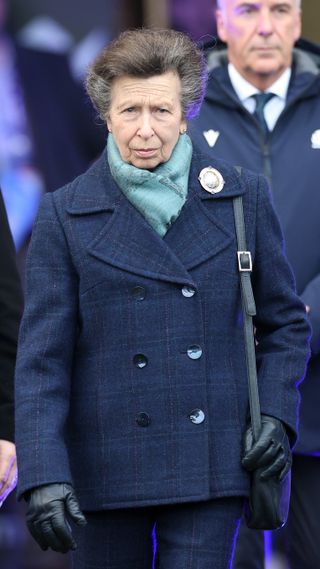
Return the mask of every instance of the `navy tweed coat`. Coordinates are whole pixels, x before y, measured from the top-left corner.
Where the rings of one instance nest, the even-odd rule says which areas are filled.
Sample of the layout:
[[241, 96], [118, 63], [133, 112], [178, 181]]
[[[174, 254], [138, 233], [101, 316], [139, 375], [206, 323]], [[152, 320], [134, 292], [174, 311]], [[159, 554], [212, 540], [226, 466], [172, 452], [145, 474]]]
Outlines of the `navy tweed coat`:
[[[45, 195], [34, 231], [27, 266], [27, 300], [20, 336], [16, 377], [16, 436], [19, 470], [19, 495], [38, 485], [65, 481], [73, 484], [84, 511], [205, 500], [220, 496], [247, 495], [250, 479], [241, 466], [241, 442], [247, 421], [248, 397], [232, 197], [243, 194], [249, 247], [254, 257], [254, 287], [257, 306], [256, 324], [259, 338], [257, 353], [262, 411], [281, 419], [295, 432], [298, 402], [297, 384], [304, 376], [308, 350], [309, 327], [306, 321], [304, 307], [294, 292], [293, 278], [284, 254], [281, 231], [271, 204], [265, 179], [245, 170], [241, 179], [233, 167], [194, 152], [192, 161], [188, 198], [179, 217], [162, 240], [121, 192], [111, 177], [104, 154], [86, 173], [55, 193]], [[200, 169], [210, 165], [219, 169], [226, 182], [222, 192], [212, 195], [202, 188], [198, 180]]]

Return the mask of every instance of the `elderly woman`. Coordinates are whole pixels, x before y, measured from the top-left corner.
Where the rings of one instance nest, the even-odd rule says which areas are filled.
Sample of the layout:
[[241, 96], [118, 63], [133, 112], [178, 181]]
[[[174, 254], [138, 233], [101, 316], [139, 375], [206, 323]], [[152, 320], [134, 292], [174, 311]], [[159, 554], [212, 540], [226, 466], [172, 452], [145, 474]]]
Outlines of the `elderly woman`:
[[87, 172], [63, 188], [44, 197], [32, 239], [27, 271], [28, 293], [21, 332], [17, 370], [17, 442], [20, 477], [18, 494], [26, 498], [28, 527], [43, 549], [74, 550], [74, 569], [151, 569], [155, 542], [157, 568], [224, 569], [229, 566], [237, 526], [249, 487], [249, 474], [242, 464], [242, 442], [247, 426], [248, 395], [232, 197], [243, 194], [248, 243], [254, 262], [253, 274], [256, 299], [260, 393], [264, 419], [260, 437], [246, 453], [244, 464], [248, 469], [263, 465], [266, 475], [285, 472], [290, 464], [290, 447], [295, 439], [298, 396], [296, 385], [303, 375], [308, 351], [307, 344], [308, 329], [303, 307], [294, 292], [291, 273], [284, 256], [281, 235], [264, 179], [244, 171], [241, 178], [233, 167], [197, 153], [186, 133], [187, 123], [199, 110], [207, 76], [201, 54], [190, 39], [174, 31], [137, 30], [125, 32], [102, 52], [88, 73], [87, 90], [110, 132], [105, 153]]

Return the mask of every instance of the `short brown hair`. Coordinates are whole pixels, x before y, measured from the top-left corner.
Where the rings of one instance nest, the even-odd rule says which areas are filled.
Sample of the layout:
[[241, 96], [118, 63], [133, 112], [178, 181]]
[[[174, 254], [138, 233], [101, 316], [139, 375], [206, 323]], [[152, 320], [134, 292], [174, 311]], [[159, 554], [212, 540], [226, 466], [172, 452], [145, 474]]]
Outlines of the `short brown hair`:
[[101, 118], [105, 120], [110, 107], [112, 81], [124, 75], [146, 78], [172, 71], [176, 72], [181, 82], [181, 104], [183, 117], [187, 119], [192, 118], [198, 114], [204, 95], [207, 78], [206, 64], [202, 52], [190, 38], [184, 34], [173, 30], [142, 29], [124, 31], [100, 53], [89, 69], [86, 80], [86, 89], [93, 103]]

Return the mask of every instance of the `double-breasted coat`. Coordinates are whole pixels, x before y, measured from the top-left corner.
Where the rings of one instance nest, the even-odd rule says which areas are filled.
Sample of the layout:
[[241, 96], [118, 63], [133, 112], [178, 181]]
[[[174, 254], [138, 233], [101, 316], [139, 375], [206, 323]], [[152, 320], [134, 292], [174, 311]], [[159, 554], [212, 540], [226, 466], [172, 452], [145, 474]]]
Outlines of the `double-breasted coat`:
[[[111, 177], [105, 153], [87, 172], [60, 190], [44, 197], [32, 239], [27, 268], [27, 299], [20, 337], [16, 378], [16, 432], [19, 470], [19, 495], [38, 485], [65, 481], [73, 484], [83, 509], [92, 510], [205, 500], [220, 496], [247, 495], [250, 478], [241, 466], [241, 443], [248, 416], [248, 402], [243, 329], [232, 200], [235, 195], [243, 194], [248, 244], [254, 260], [253, 278], [257, 307], [256, 325], [259, 337], [257, 355], [262, 412], [283, 420], [294, 433], [296, 426], [298, 399], [297, 383], [303, 378], [308, 352], [309, 331], [304, 308], [294, 291], [293, 278], [285, 257], [279, 224], [271, 205], [265, 179], [247, 171], [240, 177], [234, 168], [194, 152], [191, 167], [188, 198], [179, 217], [162, 239], [126, 198]], [[226, 183], [221, 192], [213, 195], [203, 189], [198, 179], [201, 169], [210, 165], [219, 169]]]

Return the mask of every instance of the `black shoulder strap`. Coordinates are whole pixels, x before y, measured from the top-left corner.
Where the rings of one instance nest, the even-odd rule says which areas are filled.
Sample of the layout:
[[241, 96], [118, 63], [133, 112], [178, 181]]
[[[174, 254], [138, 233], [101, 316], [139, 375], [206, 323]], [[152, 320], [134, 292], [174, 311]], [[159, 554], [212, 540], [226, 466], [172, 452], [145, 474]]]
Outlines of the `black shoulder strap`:
[[237, 255], [238, 266], [240, 278], [242, 303], [243, 313], [247, 371], [251, 422], [254, 441], [256, 440], [261, 429], [261, 417], [256, 364], [255, 343], [252, 318], [256, 313], [256, 309], [251, 282], [252, 262], [251, 253], [246, 248], [246, 240], [242, 196], [236, 196], [233, 200], [233, 206], [238, 248]]

